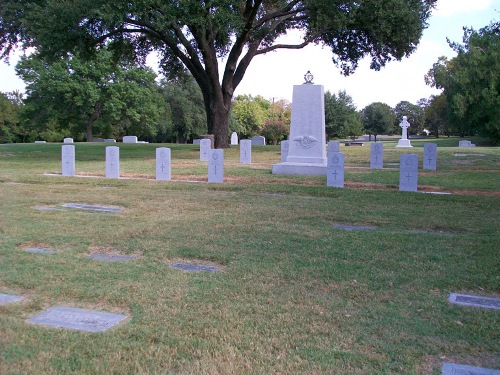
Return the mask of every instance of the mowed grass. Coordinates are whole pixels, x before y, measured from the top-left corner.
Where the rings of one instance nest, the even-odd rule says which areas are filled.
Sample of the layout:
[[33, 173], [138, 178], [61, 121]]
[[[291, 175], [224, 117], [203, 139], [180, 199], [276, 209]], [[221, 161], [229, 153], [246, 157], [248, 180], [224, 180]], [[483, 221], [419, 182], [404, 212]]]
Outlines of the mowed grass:
[[[449, 292], [500, 298], [499, 218], [500, 198], [500, 148], [458, 149], [458, 138], [426, 141], [438, 143], [438, 171], [419, 171], [420, 190], [453, 192], [449, 195], [398, 192], [398, 165], [400, 153], [417, 153], [422, 160], [424, 141], [412, 141], [414, 149], [394, 149], [395, 142], [385, 142], [385, 170], [369, 170], [369, 147], [341, 147], [346, 154], [346, 189], [327, 188], [325, 177], [271, 175], [271, 165], [280, 161], [279, 146], [253, 147], [253, 165], [240, 165], [238, 147], [225, 150], [225, 184], [207, 184], [207, 164], [200, 161], [197, 145], [120, 145], [121, 174], [132, 179], [104, 179], [104, 144], [76, 144], [77, 177], [61, 177], [61, 144], [0, 145], [0, 293], [24, 296], [21, 302], [0, 306], [0, 374], [440, 374], [443, 361], [500, 369], [500, 311], [459, 306], [448, 303]], [[27, 319], [55, 305], [126, 314], [129, 319], [103, 333], [91, 333], [32, 325]], [[171, 147], [173, 181], [155, 181], [155, 147]], [[120, 214], [95, 213], [61, 208], [64, 202], [124, 207]], [[218, 273], [189, 273], [169, 268], [176, 261], [219, 266]], [[138, 256], [135, 260], [124, 263], [99, 262], [86, 258], [91, 253], [107, 253]], [[376, 226], [376, 231], [348, 231], [334, 228], [334, 224]], [[25, 251], [29, 246], [57, 249], [57, 254], [32, 254]], [[42, 211], [36, 207], [52, 207], [58, 210]]]

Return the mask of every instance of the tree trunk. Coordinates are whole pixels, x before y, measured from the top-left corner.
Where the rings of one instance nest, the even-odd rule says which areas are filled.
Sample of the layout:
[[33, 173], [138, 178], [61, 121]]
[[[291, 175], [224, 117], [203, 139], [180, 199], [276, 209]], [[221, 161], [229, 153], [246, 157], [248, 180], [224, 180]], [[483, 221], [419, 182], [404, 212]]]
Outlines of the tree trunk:
[[87, 142], [92, 142], [93, 138], [92, 127], [93, 129], [93, 123], [101, 116], [103, 107], [103, 103], [99, 102], [97, 102], [94, 106], [94, 111], [89, 117], [88, 122], [87, 120], [86, 138]]
[[224, 100], [222, 95], [212, 95], [208, 94], [204, 96], [207, 119], [208, 134], [214, 134], [214, 148], [229, 148], [228, 122], [231, 100]]

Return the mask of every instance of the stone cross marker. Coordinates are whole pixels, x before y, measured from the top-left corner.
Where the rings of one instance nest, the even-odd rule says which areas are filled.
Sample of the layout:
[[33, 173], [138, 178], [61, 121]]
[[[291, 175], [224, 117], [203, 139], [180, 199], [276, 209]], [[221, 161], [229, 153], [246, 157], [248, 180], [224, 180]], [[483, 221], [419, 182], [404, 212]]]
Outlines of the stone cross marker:
[[119, 151], [119, 147], [115, 146], [106, 146], [106, 178], [120, 178], [120, 168]]
[[383, 144], [379, 142], [376, 142], [371, 144], [370, 162], [370, 168], [373, 169], [382, 169], [383, 167], [383, 161], [384, 149]]
[[211, 140], [209, 139], [201, 139], [200, 142], [200, 161], [208, 161], [209, 159], [209, 155], [211, 148]]
[[224, 151], [221, 149], [212, 149], [209, 154], [208, 165], [208, 183], [222, 183], [224, 180]]
[[344, 188], [344, 163], [345, 157], [344, 153], [336, 152], [330, 152], [329, 150], [327, 161], [327, 187], [335, 187]]
[[170, 148], [161, 147], [156, 149], [156, 180], [171, 180], [171, 152]]
[[333, 152], [340, 152], [340, 142], [336, 141], [331, 141], [329, 142], [328, 143], [328, 153]]
[[231, 143], [229, 144], [234, 145], [238, 145], [238, 136], [236, 132], [232, 132], [231, 137]]
[[250, 140], [241, 140], [240, 143], [240, 163], [245, 164], [251, 164], [252, 162], [252, 141]]
[[437, 165], [437, 144], [432, 143], [428, 143], [424, 145], [424, 152], [423, 169], [426, 170], [434, 170], [435, 172]]
[[400, 157], [400, 178], [399, 191], [405, 191], [416, 192], [418, 184], [418, 154], [402, 154]]
[[288, 140], [284, 140], [282, 141], [281, 142], [281, 157], [280, 161], [282, 162], [286, 162], [286, 159], [288, 155], [289, 146], [289, 142]]
[[62, 148], [62, 176], [75, 176], [75, 146], [73, 145], [63, 145]]
[[402, 121], [399, 125], [402, 129], [402, 138], [398, 141], [398, 145], [396, 147], [400, 148], [407, 147], [412, 147], [409, 139], [408, 138], [408, 128], [410, 127], [410, 123], [407, 120], [407, 116], [403, 116], [403, 120]]

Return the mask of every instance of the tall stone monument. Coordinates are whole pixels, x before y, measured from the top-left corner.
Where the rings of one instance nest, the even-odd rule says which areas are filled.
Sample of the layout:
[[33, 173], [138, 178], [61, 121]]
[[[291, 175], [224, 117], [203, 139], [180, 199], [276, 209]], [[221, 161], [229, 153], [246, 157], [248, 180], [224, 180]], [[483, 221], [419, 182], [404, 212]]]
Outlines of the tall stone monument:
[[272, 166], [272, 173], [277, 174], [300, 175], [326, 175], [327, 169], [325, 122], [324, 87], [313, 83], [313, 77], [309, 70], [304, 77], [305, 81], [303, 85], [294, 85], [293, 90], [292, 103], [291, 126], [289, 140], [288, 154], [285, 161]]
[[397, 148], [407, 148], [412, 147], [409, 139], [408, 138], [408, 131], [407, 131], [410, 126], [410, 124], [407, 120], [407, 116], [403, 116], [403, 120], [402, 121], [399, 125], [402, 129], [402, 137], [398, 142]]

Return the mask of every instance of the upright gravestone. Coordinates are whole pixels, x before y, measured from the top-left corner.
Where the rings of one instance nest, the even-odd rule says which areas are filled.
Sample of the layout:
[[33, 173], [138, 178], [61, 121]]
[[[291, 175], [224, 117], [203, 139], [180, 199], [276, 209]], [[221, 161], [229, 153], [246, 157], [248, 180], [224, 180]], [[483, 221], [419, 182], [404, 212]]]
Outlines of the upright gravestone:
[[231, 137], [231, 145], [238, 145], [238, 136], [236, 132], [232, 132]]
[[208, 161], [209, 159], [209, 153], [211, 149], [211, 140], [209, 139], [201, 139], [200, 142], [200, 161]]
[[344, 163], [345, 157], [344, 153], [336, 152], [328, 152], [327, 169], [327, 187], [335, 187], [344, 188]]
[[435, 172], [437, 165], [437, 144], [429, 143], [428, 143], [424, 145], [424, 150], [423, 169], [426, 170], [434, 170]]
[[330, 154], [332, 152], [340, 152], [340, 142], [336, 141], [332, 141], [328, 142], [328, 153]]
[[220, 149], [212, 149], [209, 154], [208, 165], [208, 183], [222, 183], [224, 180], [224, 151]]
[[265, 137], [261, 136], [255, 136], [251, 138], [252, 145], [259, 146], [267, 145], [266, 144]]
[[416, 192], [418, 184], [418, 154], [402, 154], [400, 157], [400, 178], [399, 191], [405, 191]]
[[252, 141], [250, 140], [241, 140], [240, 143], [240, 163], [245, 164], [251, 164], [252, 162]]
[[301, 85], [294, 85], [293, 90], [291, 124], [289, 139], [289, 151], [285, 162], [272, 165], [272, 174], [278, 174], [301, 175], [326, 175], [327, 166], [326, 149], [324, 90], [322, 85], [312, 84], [313, 77], [309, 71], [304, 77], [305, 83]]
[[115, 146], [106, 146], [106, 178], [120, 178], [120, 170], [119, 151], [119, 147]]
[[408, 138], [408, 128], [410, 127], [410, 123], [407, 120], [407, 116], [403, 116], [403, 120], [402, 121], [399, 125], [402, 129], [402, 138], [398, 141], [398, 145], [395, 147], [402, 148], [408, 148], [412, 147], [409, 139]]
[[282, 163], [285, 162], [288, 155], [289, 146], [289, 142], [288, 140], [285, 140], [281, 141], [281, 158], [280, 160]]
[[75, 176], [75, 146], [73, 145], [63, 145], [62, 148], [62, 176]]
[[122, 140], [124, 144], [125, 143], [138, 143], [138, 139], [137, 136], [124, 136]]
[[73, 143], [73, 138], [64, 138], [63, 141], [63, 143]]
[[384, 151], [383, 144], [379, 142], [376, 142], [371, 144], [370, 162], [370, 168], [373, 169], [382, 169], [383, 167], [383, 157]]
[[161, 147], [156, 149], [156, 180], [171, 180], [171, 152], [170, 148]]

